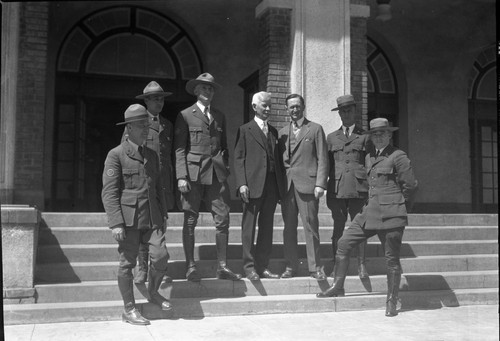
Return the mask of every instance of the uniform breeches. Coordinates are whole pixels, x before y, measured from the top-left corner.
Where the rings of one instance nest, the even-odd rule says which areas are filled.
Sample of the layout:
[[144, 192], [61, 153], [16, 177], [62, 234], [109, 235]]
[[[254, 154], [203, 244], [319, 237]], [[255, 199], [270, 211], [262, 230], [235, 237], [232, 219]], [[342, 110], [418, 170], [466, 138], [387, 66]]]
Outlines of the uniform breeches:
[[332, 239], [337, 240], [342, 236], [348, 216], [349, 214], [351, 221], [352, 221], [356, 215], [360, 212], [366, 200], [367, 199], [361, 198], [352, 198], [348, 199], [336, 198], [332, 198], [327, 200], [327, 204], [331, 211], [334, 224], [334, 228], [333, 232]]
[[126, 238], [122, 241], [118, 243], [119, 261], [118, 277], [123, 277], [132, 278], [132, 270], [136, 265], [136, 261], [139, 250], [139, 246], [141, 243], [149, 245], [149, 254], [151, 262], [151, 269], [165, 273], [167, 269], [169, 255], [166, 246], [164, 233], [162, 229], [126, 229]]
[[355, 223], [352, 223], [344, 232], [338, 243], [337, 255], [349, 256], [352, 249], [362, 242], [377, 234], [385, 253], [387, 270], [398, 273], [402, 272], [400, 261], [400, 253], [403, 235], [404, 231], [404, 227], [400, 227], [383, 230], [367, 230]]

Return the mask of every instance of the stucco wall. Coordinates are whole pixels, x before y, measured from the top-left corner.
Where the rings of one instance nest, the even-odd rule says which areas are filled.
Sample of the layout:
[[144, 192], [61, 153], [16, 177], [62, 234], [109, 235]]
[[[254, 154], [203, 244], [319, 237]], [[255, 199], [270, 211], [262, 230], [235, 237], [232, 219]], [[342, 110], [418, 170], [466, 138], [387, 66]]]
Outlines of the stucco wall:
[[[495, 6], [493, 1], [447, 1], [410, 0], [391, 2], [393, 18], [386, 22], [380, 22], [371, 17], [368, 23], [368, 35], [374, 38], [386, 52], [391, 60], [402, 72], [398, 73], [398, 82], [407, 87], [407, 92], [400, 92], [400, 115], [407, 115], [407, 125], [401, 129], [407, 132], [408, 150], [421, 185], [417, 198], [417, 202], [467, 204], [471, 203], [471, 175], [467, 93], [468, 81], [473, 61], [484, 47], [495, 42]], [[376, 13], [376, 6], [372, 5], [372, 13]]]

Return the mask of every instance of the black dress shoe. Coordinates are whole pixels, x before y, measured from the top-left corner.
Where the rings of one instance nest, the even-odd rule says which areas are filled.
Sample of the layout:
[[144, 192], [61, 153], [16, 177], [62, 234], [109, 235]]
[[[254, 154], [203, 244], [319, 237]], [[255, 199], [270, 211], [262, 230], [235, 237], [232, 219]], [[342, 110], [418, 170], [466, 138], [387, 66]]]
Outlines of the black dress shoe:
[[196, 267], [189, 267], [186, 274], [186, 279], [189, 281], [195, 282], [199, 282], [201, 281], [201, 277], [197, 271]]
[[248, 279], [252, 281], [256, 281], [260, 279], [260, 278], [256, 271], [250, 271], [252, 272], [248, 272], [246, 276], [247, 278]]
[[295, 274], [293, 270], [289, 269], [286, 269], [285, 272], [284, 272], [280, 275], [282, 276], [280, 277], [285, 279], [294, 277]]
[[260, 277], [264, 278], [273, 279], [278, 279], [281, 277], [277, 274], [272, 273], [269, 269], [266, 269], [261, 272]]
[[332, 297], [345, 296], [345, 290], [340, 288], [335, 288], [335, 286], [333, 285], [325, 291], [317, 294], [316, 295], [317, 298], [325, 298]]
[[159, 295], [154, 295], [149, 299], [148, 300], [149, 302], [157, 305], [160, 306], [161, 310], [164, 311], [169, 311], [173, 308], [169, 301], [165, 299], [165, 298], [158, 294]]
[[243, 277], [239, 274], [236, 274], [231, 271], [227, 266], [220, 266], [217, 270], [216, 274], [216, 278], [219, 279], [223, 279], [236, 281], [241, 279]]
[[134, 325], [150, 325], [150, 321], [142, 316], [138, 310], [134, 308], [133, 309], [127, 312], [123, 312], [122, 317], [122, 321]]
[[316, 271], [314, 272], [310, 272], [310, 277], [315, 278], [317, 280], [326, 280], [327, 278], [325, 274], [321, 271]]

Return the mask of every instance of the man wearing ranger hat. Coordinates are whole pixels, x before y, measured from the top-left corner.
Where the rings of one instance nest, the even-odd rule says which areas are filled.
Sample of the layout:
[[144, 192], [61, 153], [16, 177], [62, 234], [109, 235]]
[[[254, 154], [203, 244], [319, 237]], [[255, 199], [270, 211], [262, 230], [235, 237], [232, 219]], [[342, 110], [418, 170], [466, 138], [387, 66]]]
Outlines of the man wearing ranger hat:
[[[169, 96], [173, 93], [163, 91], [163, 88], [155, 81], [151, 81], [144, 89], [142, 94], [136, 96], [135, 98], [144, 100], [147, 110], [150, 124], [148, 136], [144, 145], [153, 150], [158, 154], [160, 162], [160, 168], [162, 187], [161, 193], [165, 196], [168, 211], [173, 209], [175, 200], [173, 184], [174, 180], [174, 174], [172, 153], [173, 141], [173, 124], [167, 119], [161, 116], [160, 113], [163, 109], [165, 97]], [[147, 279], [148, 269], [148, 249], [146, 244], [141, 244], [138, 257], [138, 270], [134, 279], [134, 283], [145, 283]], [[123, 142], [127, 137], [127, 129], [125, 128], [122, 139]]]
[[124, 114], [125, 120], [117, 125], [125, 124], [128, 135], [127, 139], [109, 152], [105, 161], [103, 176], [102, 200], [112, 234], [118, 244], [119, 259], [118, 280], [118, 286], [124, 302], [124, 311], [122, 315], [122, 321], [138, 325], [146, 325], [150, 322], [142, 316], [135, 306], [132, 271], [135, 266], [140, 243], [148, 244], [151, 259], [150, 272], [150, 279], [148, 287], [149, 301], [160, 306], [162, 310], [172, 310], [169, 301], [157, 292], [167, 269], [168, 255], [164, 236], [167, 211], [160, 181], [160, 171], [157, 153], [144, 145], [149, 133], [149, 120], [147, 110], [141, 105], [135, 104], [128, 107]]
[[207, 209], [211, 212], [215, 223], [216, 231], [217, 268], [216, 277], [220, 279], [239, 280], [241, 275], [233, 273], [226, 264], [227, 256], [229, 217], [229, 207], [225, 201], [227, 190], [225, 182], [229, 174], [226, 122], [224, 114], [213, 108], [211, 104], [216, 88], [220, 88], [211, 74], [205, 73], [187, 82], [186, 89], [188, 93], [197, 97], [196, 103], [180, 112], [176, 120], [175, 127], [176, 176], [178, 180], [178, 187], [181, 194], [181, 205], [184, 212], [183, 235], [183, 244], [186, 260], [186, 278], [190, 281], [200, 281], [201, 277], [197, 271], [194, 256], [195, 237], [194, 232], [197, 223], [201, 201], [203, 200]]
[[354, 219], [339, 241], [336, 257], [335, 275], [333, 285], [324, 292], [317, 294], [317, 297], [344, 296], [344, 282], [348, 269], [350, 252], [354, 247], [372, 236], [377, 235], [381, 242], [385, 252], [387, 271], [387, 281], [388, 289], [385, 315], [389, 317], [397, 316], [397, 302], [402, 270], [400, 262], [400, 252], [404, 228], [408, 224], [407, 213], [410, 208], [417, 185], [410, 161], [405, 152], [398, 149], [389, 144], [393, 131], [398, 130], [397, 126], [392, 128], [386, 118], [377, 118], [370, 121], [370, 130], [366, 132], [370, 137], [375, 147], [366, 156], [366, 165], [369, 189], [368, 200], [361, 212]]
[[[333, 267], [335, 267], [335, 257], [338, 241], [343, 233], [348, 215], [350, 215], [351, 220], [360, 212], [367, 198], [368, 188], [366, 177], [365, 160], [368, 138], [360, 127], [356, 125], [356, 103], [351, 93], [337, 98], [337, 107], [331, 111], [339, 111], [339, 115], [342, 121], [342, 125], [338, 130], [331, 133], [327, 136], [328, 152], [330, 164], [327, 192], [327, 205], [331, 211], [334, 225], [332, 237], [333, 261]], [[362, 242], [357, 248], [358, 268], [358, 274], [361, 279], [368, 278], [368, 273], [365, 266], [365, 250], [366, 242]]]

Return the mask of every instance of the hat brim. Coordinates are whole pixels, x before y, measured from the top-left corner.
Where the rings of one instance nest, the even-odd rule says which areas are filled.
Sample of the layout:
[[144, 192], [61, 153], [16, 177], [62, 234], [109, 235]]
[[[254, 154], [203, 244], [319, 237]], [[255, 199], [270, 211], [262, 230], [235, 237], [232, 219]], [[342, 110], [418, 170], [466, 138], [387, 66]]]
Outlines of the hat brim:
[[354, 102], [351, 102], [344, 104], [330, 110], [333, 111], [337, 111], [341, 109], [343, 107], [354, 105], [355, 107], [356, 103]]
[[129, 123], [138, 121], [147, 120], [149, 119], [149, 116], [145, 115], [147, 116], [143, 116], [132, 118], [126, 121], [122, 122], [116, 123], [116, 125], [124, 125]]
[[222, 88], [223, 87], [219, 84], [218, 83], [204, 80], [192, 79], [193, 80], [188, 81], [185, 88], [188, 93], [192, 95], [196, 95], [194, 93], [194, 88], [199, 84], [208, 84], [213, 86], [218, 89]]
[[395, 131], [399, 129], [399, 127], [379, 127], [377, 128], [376, 128], [363, 132], [363, 134], [370, 134], [379, 131], [391, 131], [391, 132]]
[[150, 96], [161, 96], [166, 97], [172, 95], [172, 93], [170, 92], [151, 92], [149, 93], [138, 95], [134, 98], [139, 99], [144, 99]]

